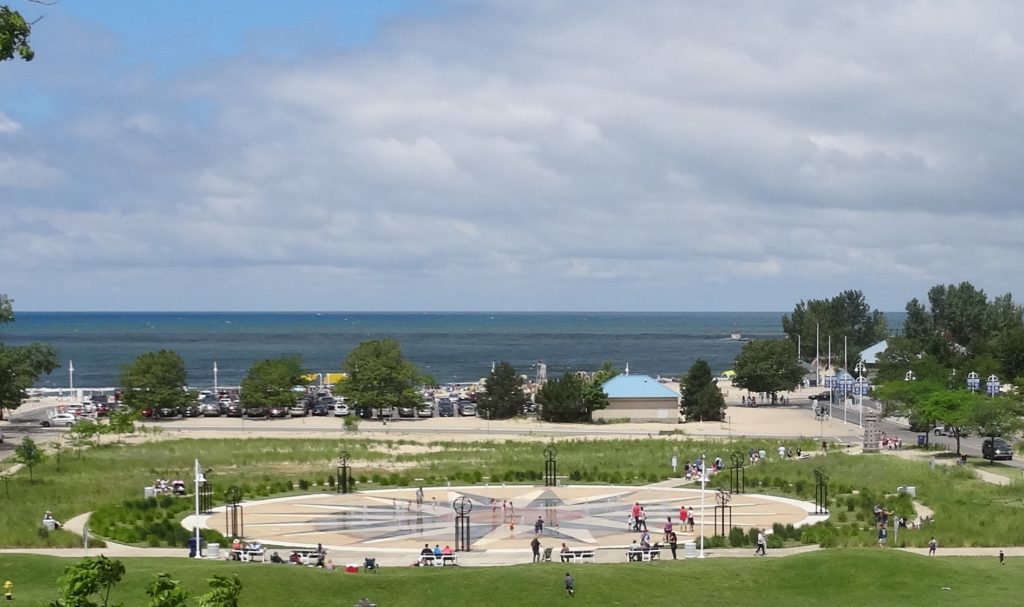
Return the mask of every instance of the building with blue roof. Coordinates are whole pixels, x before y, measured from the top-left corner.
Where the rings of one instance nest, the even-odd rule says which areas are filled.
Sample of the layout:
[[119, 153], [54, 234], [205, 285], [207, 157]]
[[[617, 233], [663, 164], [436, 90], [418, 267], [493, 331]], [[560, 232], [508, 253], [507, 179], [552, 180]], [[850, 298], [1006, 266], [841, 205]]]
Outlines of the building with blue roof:
[[628, 419], [632, 422], [646, 422], [677, 423], [679, 419], [679, 393], [650, 376], [630, 374], [627, 372], [611, 378], [601, 386], [609, 401], [608, 408], [593, 412], [593, 419]]

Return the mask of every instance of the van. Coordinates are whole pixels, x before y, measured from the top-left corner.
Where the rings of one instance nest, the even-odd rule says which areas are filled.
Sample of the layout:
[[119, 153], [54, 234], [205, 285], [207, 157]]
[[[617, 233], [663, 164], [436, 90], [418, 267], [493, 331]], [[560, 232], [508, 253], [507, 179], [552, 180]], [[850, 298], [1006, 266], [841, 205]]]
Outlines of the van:
[[1008, 460], [1012, 460], [1013, 449], [1005, 439], [997, 437], [995, 438], [985, 438], [982, 444], [982, 453], [984, 458], [992, 460], [997, 460], [1001, 459]]

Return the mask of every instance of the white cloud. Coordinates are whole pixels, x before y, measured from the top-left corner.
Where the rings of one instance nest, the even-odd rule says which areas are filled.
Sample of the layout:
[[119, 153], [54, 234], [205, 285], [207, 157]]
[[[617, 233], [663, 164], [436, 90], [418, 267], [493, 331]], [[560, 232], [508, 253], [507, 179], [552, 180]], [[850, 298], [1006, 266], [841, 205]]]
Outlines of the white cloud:
[[167, 308], [187, 275], [232, 283], [238, 275], [253, 281], [244, 292], [210, 307], [262, 308], [280, 305], [279, 286], [298, 275], [332, 277], [316, 289], [328, 301], [368, 308], [521, 308], [781, 309], [802, 298], [830, 296], [836, 288], [863, 288], [871, 303], [893, 310], [937, 282], [972, 280], [991, 291], [1021, 290], [1023, 208], [1019, 203], [1024, 55], [1014, 24], [1021, 10], [1013, 3], [742, 3], [727, 9], [715, 4], [592, 2], [584, 12], [569, 3], [451, 2], [436, 16], [402, 18], [364, 48], [311, 54], [288, 62], [246, 55], [210, 61], [170, 80], [139, 70], [40, 75], [37, 84], [72, 107], [44, 123], [20, 123], [0, 112], [0, 133], [19, 137], [25, 153], [0, 157], [0, 198], [15, 233], [0, 244], [0, 259], [26, 281], [6, 288], [32, 291], [31, 275], [59, 280], [70, 272], [107, 278], [128, 263], [141, 281], [156, 267], [161, 277], [129, 295], [122, 306]]

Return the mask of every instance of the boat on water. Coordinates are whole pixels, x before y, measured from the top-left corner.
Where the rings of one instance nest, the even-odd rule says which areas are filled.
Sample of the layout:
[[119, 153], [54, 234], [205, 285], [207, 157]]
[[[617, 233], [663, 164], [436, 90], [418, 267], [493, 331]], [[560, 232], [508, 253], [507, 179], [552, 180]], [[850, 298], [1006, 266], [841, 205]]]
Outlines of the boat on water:
[[743, 337], [741, 333], [737, 331], [733, 331], [730, 335], [730, 339], [734, 341], [749, 341], [749, 338]]

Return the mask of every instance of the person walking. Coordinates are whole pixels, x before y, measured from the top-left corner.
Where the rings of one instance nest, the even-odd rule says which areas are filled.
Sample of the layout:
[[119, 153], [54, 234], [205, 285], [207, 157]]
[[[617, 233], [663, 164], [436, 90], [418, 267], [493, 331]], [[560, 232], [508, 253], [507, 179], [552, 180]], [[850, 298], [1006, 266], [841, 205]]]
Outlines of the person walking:
[[649, 531], [646, 524], [646, 513], [643, 507], [641, 507], [640, 510], [639, 527], [645, 532]]
[[566, 572], [564, 580], [564, 585], [567, 598], [568, 597], [574, 597], [575, 592], [574, 583], [574, 579], [571, 575], [570, 572]]
[[672, 556], [673, 560], [677, 560], [677, 536], [675, 532], [671, 531], [669, 535], [668, 541]]
[[756, 541], [757, 545], [755, 555], [766, 556], [766, 540], [764, 535], [763, 530], [759, 530]]
[[667, 521], [663, 528], [664, 534], [664, 540], [667, 544], [670, 535], [673, 531], [673, 525], [671, 517], [667, 517]]
[[888, 535], [887, 528], [884, 523], [880, 523], [878, 530], [878, 544], [880, 548], [885, 548], [887, 543], [887, 539]]
[[535, 534], [539, 535], [543, 533], [544, 522], [541, 516], [538, 517], [535, 523]]
[[929, 556], [935, 556], [937, 547], [937, 542], [936, 537], [932, 536], [928, 544], [929, 548], [928, 553]]
[[530, 544], [532, 550], [533, 558], [533, 562], [536, 563], [540, 562], [540, 550], [541, 544], [538, 536], [535, 536], [532, 540]]

